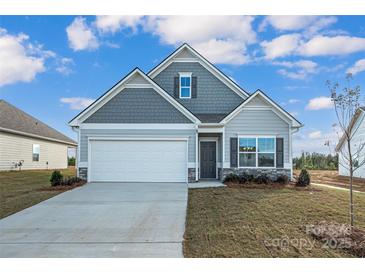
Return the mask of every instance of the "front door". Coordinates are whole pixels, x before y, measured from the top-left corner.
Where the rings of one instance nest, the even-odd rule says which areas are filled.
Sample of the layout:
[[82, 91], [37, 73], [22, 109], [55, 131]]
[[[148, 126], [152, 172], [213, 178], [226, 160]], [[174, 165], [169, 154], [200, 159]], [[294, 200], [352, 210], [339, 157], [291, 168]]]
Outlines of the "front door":
[[214, 141], [201, 141], [200, 144], [200, 178], [216, 178], [216, 142]]

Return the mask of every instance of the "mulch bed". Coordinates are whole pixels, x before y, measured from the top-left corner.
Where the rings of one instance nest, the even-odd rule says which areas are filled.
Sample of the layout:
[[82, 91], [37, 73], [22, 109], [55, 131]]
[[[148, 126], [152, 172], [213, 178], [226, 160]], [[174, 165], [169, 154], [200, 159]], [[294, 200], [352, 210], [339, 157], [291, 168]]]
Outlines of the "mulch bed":
[[358, 257], [365, 258], [365, 231], [355, 228], [351, 229], [350, 225], [346, 224], [332, 223], [324, 222], [324, 221], [314, 225], [305, 228], [307, 233], [311, 235], [315, 238], [323, 242], [323, 248], [343, 249], [352, 254]]
[[42, 191], [65, 191], [73, 189], [77, 187], [79, 187], [85, 184], [87, 182], [85, 181], [84, 180], [77, 183], [75, 183], [71, 185], [63, 185], [55, 186], [45, 187], [38, 190]]

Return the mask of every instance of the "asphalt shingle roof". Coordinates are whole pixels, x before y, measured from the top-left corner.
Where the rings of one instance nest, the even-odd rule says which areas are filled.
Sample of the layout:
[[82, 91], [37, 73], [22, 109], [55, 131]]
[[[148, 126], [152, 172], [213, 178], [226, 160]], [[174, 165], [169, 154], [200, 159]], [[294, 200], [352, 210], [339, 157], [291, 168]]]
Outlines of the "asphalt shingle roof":
[[52, 128], [42, 122], [19, 109], [4, 100], [0, 100], [0, 128], [18, 131], [26, 134], [30, 134], [37, 135], [41, 137], [49, 138], [57, 140], [61, 142], [71, 143], [76, 145], [77, 143], [72, 139]]
[[204, 123], [219, 123], [224, 117], [228, 115], [229, 114], [200, 114], [194, 113], [194, 114], [198, 119]]

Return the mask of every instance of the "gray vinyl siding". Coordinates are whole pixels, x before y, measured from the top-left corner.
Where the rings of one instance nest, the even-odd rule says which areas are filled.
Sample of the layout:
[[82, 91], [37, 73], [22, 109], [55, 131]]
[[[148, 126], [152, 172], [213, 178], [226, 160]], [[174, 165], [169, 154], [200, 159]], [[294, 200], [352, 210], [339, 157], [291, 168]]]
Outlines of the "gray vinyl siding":
[[86, 119], [85, 123], [193, 123], [189, 119], [153, 89], [151, 88], [126, 88], [114, 97], [92, 115]]
[[272, 135], [278, 137], [284, 138], [284, 163], [289, 163], [289, 124], [278, 116], [271, 110], [267, 109], [259, 110], [251, 110], [247, 109], [243, 110], [235, 117], [225, 126], [225, 162], [230, 162], [230, 137], [237, 137], [237, 134], [244, 135]]
[[195, 162], [195, 148], [196, 130], [157, 130], [129, 129], [81, 129], [80, 132], [80, 162], [88, 162], [88, 137], [139, 137], [143, 136], [147, 137], [156, 136], [154, 137], [160, 136], [167, 137], [165, 136], [174, 137], [189, 137], [188, 144], [188, 162]]
[[172, 96], [174, 96], [174, 77], [179, 76], [179, 72], [191, 72], [193, 76], [197, 76], [197, 98], [185, 99], [181, 99], [177, 98], [177, 100], [193, 113], [210, 114], [216, 113], [221, 114], [226, 114], [230, 112], [244, 101], [244, 100], [222, 82], [206, 69], [198, 62], [174, 62], [152, 79]]

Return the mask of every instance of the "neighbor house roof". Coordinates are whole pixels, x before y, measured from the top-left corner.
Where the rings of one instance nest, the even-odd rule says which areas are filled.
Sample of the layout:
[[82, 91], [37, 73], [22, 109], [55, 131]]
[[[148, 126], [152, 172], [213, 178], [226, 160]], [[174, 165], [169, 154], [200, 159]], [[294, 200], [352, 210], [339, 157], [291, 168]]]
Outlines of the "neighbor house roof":
[[54, 129], [28, 114], [12, 105], [4, 100], [0, 99], [0, 131], [4, 131], [16, 134], [28, 136], [67, 144], [75, 146], [78, 144], [75, 141]]
[[[365, 107], [359, 107], [355, 112], [355, 113], [351, 120], [349, 124], [349, 129], [354, 126], [357, 120], [360, 116], [361, 113], [365, 112]], [[338, 152], [340, 151], [343, 144], [346, 139], [345, 132], [341, 137], [337, 145], [336, 146], [335, 151]]]

